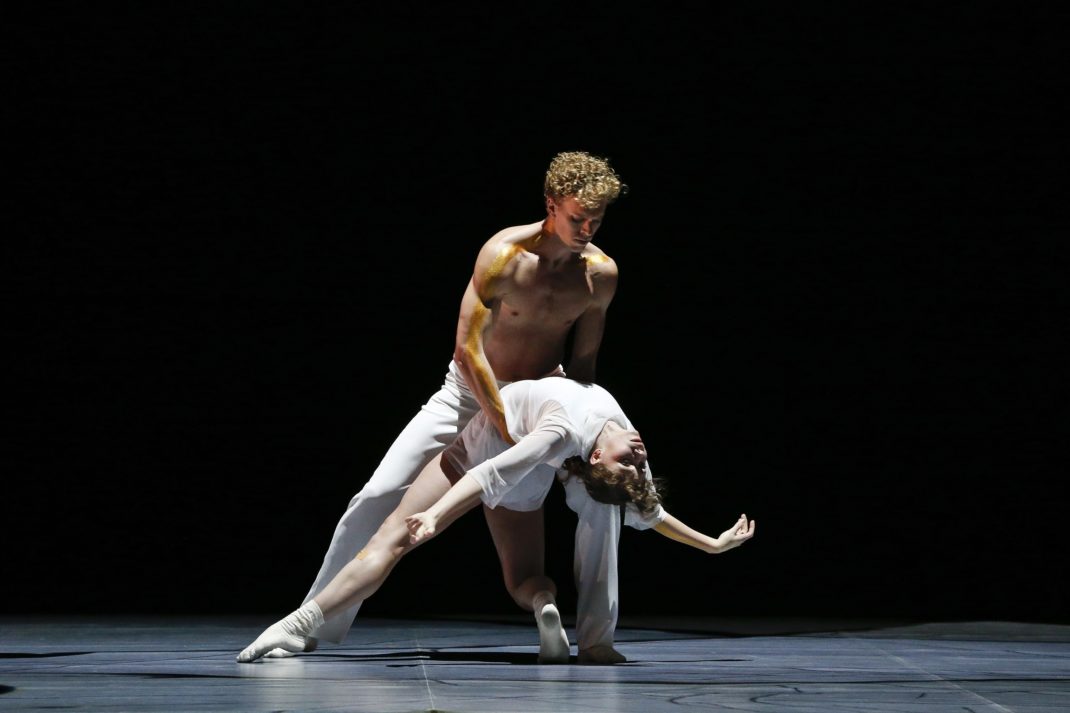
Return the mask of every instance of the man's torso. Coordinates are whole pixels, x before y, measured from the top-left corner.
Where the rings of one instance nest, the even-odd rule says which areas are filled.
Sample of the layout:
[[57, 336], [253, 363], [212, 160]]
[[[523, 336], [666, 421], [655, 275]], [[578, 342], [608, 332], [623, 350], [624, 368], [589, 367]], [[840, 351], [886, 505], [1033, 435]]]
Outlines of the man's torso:
[[519, 245], [520, 241], [507, 235], [502, 240], [501, 250], [509, 252], [510, 266], [497, 289], [502, 296], [492, 307], [494, 314], [493, 325], [485, 337], [484, 349], [498, 379], [509, 381], [542, 377], [563, 362], [565, 344], [569, 333], [578, 318], [595, 303], [599, 282], [598, 265], [607, 260], [603, 252], [591, 244], [576, 259], [554, 266], [536, 254]]

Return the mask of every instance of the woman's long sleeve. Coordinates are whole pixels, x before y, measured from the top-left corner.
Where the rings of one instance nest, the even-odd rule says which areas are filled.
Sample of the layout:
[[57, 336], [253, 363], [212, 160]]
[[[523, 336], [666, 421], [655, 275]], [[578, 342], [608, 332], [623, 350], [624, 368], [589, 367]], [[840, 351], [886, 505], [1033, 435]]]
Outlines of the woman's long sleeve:
[[504, 495], [524, 477], [539, 465], [559, 466], [568, 457], [574, 455], [576, 449], [570, 425], [561, 408], [555, 404], [549, 404], [540, 415], [536, 427], [506, 451], [470, 469], [467, 474], [479, 483], [484, 495], [483, 500], [490, 507], [496, 507]]

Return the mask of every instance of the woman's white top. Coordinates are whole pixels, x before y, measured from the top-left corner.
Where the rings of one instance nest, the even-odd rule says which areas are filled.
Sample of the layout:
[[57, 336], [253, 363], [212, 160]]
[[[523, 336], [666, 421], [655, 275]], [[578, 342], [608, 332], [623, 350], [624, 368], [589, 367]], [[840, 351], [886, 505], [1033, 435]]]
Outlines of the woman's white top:
[[[466, 472], [481, 485], [483, 502], [492, 508], [500, 505], [509, 509], [527, 511], [539, 508], [551, 486], [555, 472], [567, 458], [574, 456], [588, 457], [606, 422], [611, 420], [624, 429], [635, 430], [620, 406], [610, 393], [596, 384], [585, 384], [563, 377], [546, 377], [541, 379], [512, 382], [500, 389], [509, 432], [516, 444], [509, 448], [481, 411], [469, 424], [444, 454], [459, 472]], [[625, 524], [640, 529], [652, 527], [664, 519], [665, 513], [659, 505], [654, 512], [644, 516], [630, 502], [625, 508]], [[563, 472], [559, 476], [563, 481], [570, 476]], [[651, 474], [647, 463], [647, 478]]]

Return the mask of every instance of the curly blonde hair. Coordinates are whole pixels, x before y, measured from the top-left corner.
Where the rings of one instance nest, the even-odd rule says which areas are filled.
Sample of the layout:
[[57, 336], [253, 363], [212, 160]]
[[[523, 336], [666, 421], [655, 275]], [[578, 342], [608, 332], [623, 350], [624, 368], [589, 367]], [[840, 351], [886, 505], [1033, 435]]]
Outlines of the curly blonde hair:
[[655, 478], [623, 479], [600, 463], [593, 465], [580, 456], [574, 456], [564, 460], [563, 467], [570, 475], [579, 478], [592, 498], [598, 502], [619, 505], [631, 502], [635, 504], [642, 514], [647, 515], [653, 512], [662, 500], [657, 490], [660, 479]]
[[544, 185], [544, 194], [556, 201], [566, 197], [575, 197], [582, 207], [589, 209], [612, 203], [620, 196], [627, 193], [627, 188], [606, 159], [583, 152], [561, 152], [554, 157], [546, 174]]

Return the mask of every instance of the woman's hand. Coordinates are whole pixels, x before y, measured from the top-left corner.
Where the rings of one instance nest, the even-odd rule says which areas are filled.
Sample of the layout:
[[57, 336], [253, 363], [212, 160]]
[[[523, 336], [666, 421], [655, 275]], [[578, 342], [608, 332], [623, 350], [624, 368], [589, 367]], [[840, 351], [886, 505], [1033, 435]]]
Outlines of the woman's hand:
[[436, 534], [437, 526], [437, 518], [433, 515], [425, 511], [408, 516], [404, 519], [410, 534], [410, 543], [414, 545], [432, 538]]
[[738, 547], [753, 536], [755, 529], [755, 521], [749, 521], [745, 514], [741, 515], [734, 525], [723, 533], [716, 539], [689, 527], [668, 513], [664, 513], [665, 517], [654, 529], [660, 534], [674, 540], [696, 548], [711, 554], [716, 554]]
[[714, 552], [723, 552], [739, 546], [751, 538], [754, 534], [756, 521], [748, 520], [745, 514], [743, 513], [733, 526], [723, 532], [716, 540], [717, 545]]

